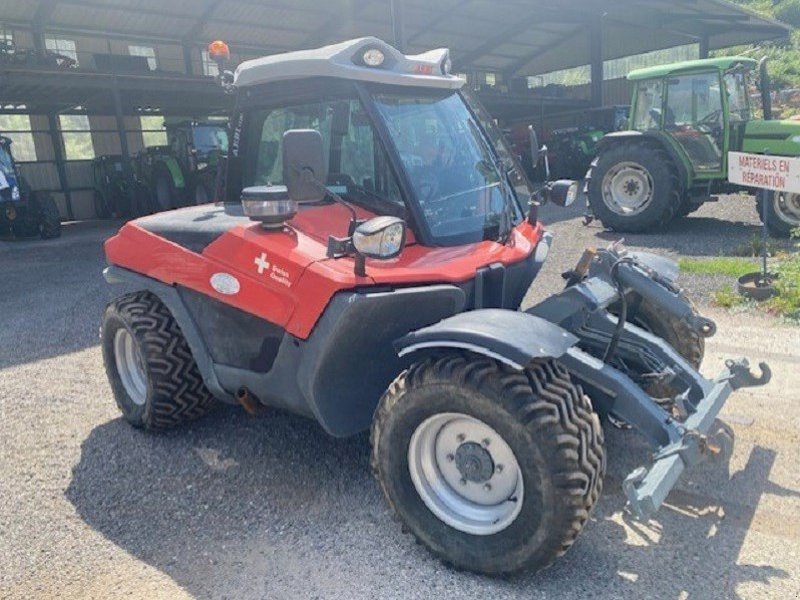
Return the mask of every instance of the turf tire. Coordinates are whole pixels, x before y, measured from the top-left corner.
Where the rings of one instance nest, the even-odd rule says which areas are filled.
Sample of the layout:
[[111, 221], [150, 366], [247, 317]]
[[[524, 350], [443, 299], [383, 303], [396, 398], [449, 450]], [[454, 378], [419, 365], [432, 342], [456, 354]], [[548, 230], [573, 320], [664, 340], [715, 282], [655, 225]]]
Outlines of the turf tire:
[[[101, 341], [105, 367], [116, 402], [126, 420], [135, 427], [151, 430], [166, 429], [203, 416], [214, 406], [216, 401], [205, 385], [188, 345], [183, 336], [177, 323], [165, 305], [152, 292], [140, 291], [117, 298], [106, 307], [101, 330]], [[115, 334], [121, 328], [125, 328], [133, 337], [141, 358], [146, 376], [146, 398], [143, 404], [136, 404], [126, 390], [119, 373], [115, 358], [114, 342]]]
[[[472, 355], [450, 354], [413, 365], [393, 382], [379, 403], [371, 431], [373, 471], [392, 509], [407, 530], [436, 556], [454, 567], [491, 575], [502, 575], [526, 569], [542, 570], [569, 549], [585, 525], [602, 490], [605, 467], [605, 455], [602, 429], [590, 401], [561, 365], [553, 360], [536, 361], [526, 372], [519, 372], [488, 358]], [[410, 475], [408, 463], [409, 442], [415, 429], [429, 417], [444, 412], [459, 412], [479, 419], [494, 429], [512, 449], [521, 469], [524, 483], [523, 506], [518, 516], [504, 529], [491, 535], [471, 535], [449, 526], [431, 512], [418, 493]]]

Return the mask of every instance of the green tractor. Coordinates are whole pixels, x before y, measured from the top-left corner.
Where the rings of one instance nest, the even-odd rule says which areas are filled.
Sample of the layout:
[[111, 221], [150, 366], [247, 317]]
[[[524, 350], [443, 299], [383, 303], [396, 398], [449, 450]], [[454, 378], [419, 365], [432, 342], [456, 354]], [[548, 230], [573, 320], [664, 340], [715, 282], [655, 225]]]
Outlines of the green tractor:
[[11, 151], [12, 142], [9, 138], [0, 136], [0, 236], [9, 236], [13, 238], [29, 237], [38, 235], [43, 239], [58, 238], [61, 233], [60, 213], [51, 195], [46, 192], [34, 192], [20, 175]]
[[140, 159], [140, 170], [144, 179], [148, 181], [157, 210], [166, 210], [183, 206], [204, 204], [212, 201], [214, 197], [217, 167], [220, 157], [227, 152], [227, 126], [223, 123], [183, 121], [174, 123], [165, 122], [169, 145], [149, 148]]
[[[772, 120], [766, 60], [758, 62], [750, 58], [736, 56], [682, 62], [632, 71], [627, 78], [635, 83], [628, 130], [608, 134], [600, 142], [597, 155], [587, 174], [586, 190], [591, 211], [607, 228], [624, 232], [639, 232], [661, 228], [677, 217], [686, 216], [716, 195], [737, 192], [743, 189], [728, 183], [728, 151], [800, 156], [800, 122]], [[764, 213], [759, 203], [759, 214], [765, 214], [769, 232], [784, 238], [800, 225], [800, 195], [776, 193], [771, 195]], [[750, 103], [751, 80], [758, 69], [764, 119], [754, 119]]]

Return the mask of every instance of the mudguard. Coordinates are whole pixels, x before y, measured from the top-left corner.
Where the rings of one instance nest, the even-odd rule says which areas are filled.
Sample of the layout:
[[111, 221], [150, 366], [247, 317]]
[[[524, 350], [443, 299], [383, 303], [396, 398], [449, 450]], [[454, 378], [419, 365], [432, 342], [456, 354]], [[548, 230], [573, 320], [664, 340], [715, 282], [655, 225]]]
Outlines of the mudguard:
[[560, 327], [542, 318], [525, 313], [499, 309], [484, 309], [457, 314], [438, 323], [412, 332], [397, 340], [394, 345], [398, 355], [402, 357], [424, 350], [451, 348], [466, 350], [493, 358], [521, 371], [535, 358], [559, 358], [578, 342], [578, 338]]

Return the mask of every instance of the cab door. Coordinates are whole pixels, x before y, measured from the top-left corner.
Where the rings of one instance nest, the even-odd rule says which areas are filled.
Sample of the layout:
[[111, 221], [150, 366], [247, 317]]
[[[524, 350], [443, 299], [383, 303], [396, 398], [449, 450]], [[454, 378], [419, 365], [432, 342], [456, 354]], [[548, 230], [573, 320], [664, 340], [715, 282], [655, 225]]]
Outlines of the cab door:
[[667, 95], [662, 127], [682, 147], [691, 163], [698, 178], [718, 177], [722, 173], [727, 139], [727, 120], [723, 104], [722, 85], [719, 72], [691, 73], [667, 78]]

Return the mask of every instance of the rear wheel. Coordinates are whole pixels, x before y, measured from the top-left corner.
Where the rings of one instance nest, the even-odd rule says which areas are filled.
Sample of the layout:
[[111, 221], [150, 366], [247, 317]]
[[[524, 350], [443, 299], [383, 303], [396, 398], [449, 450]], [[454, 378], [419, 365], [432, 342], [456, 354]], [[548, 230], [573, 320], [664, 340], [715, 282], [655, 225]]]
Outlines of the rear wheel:
[[106, 219], [111, 217], [112, 213], [106, 196], [98, 190], [95, 190], [93, 199], [94, 201], [95, 216], [100, 219]]
[[169, 210], [183, 205], [181, 194], [183, 192], [176, 187], [172, 174], [167, 167], [162, 162], [155, 167], [153, 194], [152, 195], [155, 200], [157, 210], [162, 211]]
[[[772, 193], [767, 204], [767, 227], [770, 233], [776, 237], [789, 237], [795, 229], [800, 228], [800, 194], [782, 193]], [[761, 195], [757, 196], [756, 204], [759, 215], [762, 220], [764, 215]]]
[[605, 227], [622, 232], [639, 232], [662, 227], [671, 221], [680, 207], [680, 186], [677, 173], [668, 154], [654, 145], [634, 142], [626, 142], [611, 146], [602, 152], [591, 168], [588, 186], [588, 200], [594, 215], [599, 218]]
[[202, 416], [214, 406], [215, 400], [205, 385], [189, 348], [176, 322], [167, 308], [157, 297], [145, 290], [119, 297], [106, 308], [101, 330], [101, 338], [104, 363], [116, 402], [127, 421], [134, 426], [146, 429], [165, 429]]
[[35, 209], [37, 213], [39, 221], [39, 234], [42, 239], [51, 239], [60, 237], [61, 233], [61, 216], [55, 201], [51, 195], [47, 193], [37, 193], [35, 199]]
[[562, 366], [553, 361], [535, 362], [527, 372], [517, 372], [493, 360], [469, 355], [451, 355], [414, 365], [391, 385], [379, 404], [372, 429], [372, 466], [388, 502], [411, 533], [439, 558], [457, 567], [488, 574], [506, 574], [528, 568], [543, 569], [569, 549], [584, 526], [602, 490], [605, 462], [602, 429], [589, 401]]
[[134, 186], [131, 195], [131, 207], [129, 213], [130, 218], [136, 218], [152, 214], [157, 212], [158, 208], [151, 192], [145, 185], [137, 182]]
[[208, 204], [211, 200], [212, 196], [209, 190], [206, 186], [204, 182], [199, 181], [194, 185], [193, 194], [193, 204], [196, 205]]

